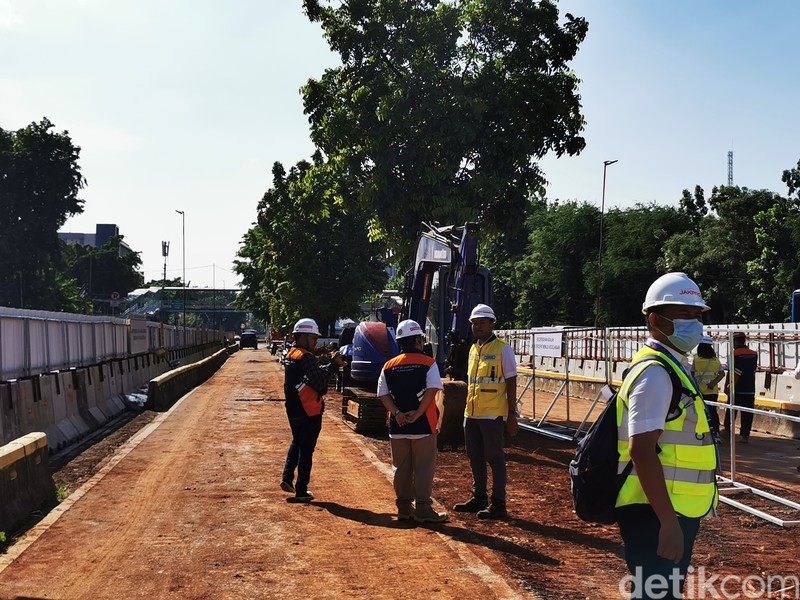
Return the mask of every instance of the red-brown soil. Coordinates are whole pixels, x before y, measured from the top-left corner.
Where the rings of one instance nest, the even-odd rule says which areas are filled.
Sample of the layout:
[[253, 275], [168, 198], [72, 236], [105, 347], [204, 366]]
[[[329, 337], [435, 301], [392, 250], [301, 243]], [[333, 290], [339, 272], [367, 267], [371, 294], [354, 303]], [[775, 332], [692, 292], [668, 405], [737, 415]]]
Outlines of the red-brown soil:
[[[363, 436], [352, 432], [339, 418], [340, 397], [331, 392], [311, 482], [316, 499], [310, 506], [287, 504], [277, 485], [289, 436], [282, 404], [282, 373], [266, 349], [236, 353], [212, 379], [186, 397], [168, 416], [145, 413], [58, 470], [56, 481], [75, 493], [0, 557], [0, 598], [339, 598], [474, 597], [570, 599], [620, 597], [619, 582], [626, 572], [616, 527], [592, 526], [572, 514], [566, 466], [575, 450], [573, 445], [523, 430], [506, 448], [509, 472], [508, 521], [487, 522], [452, 512], [448, 523], [422, 527], [395, 522], [392, 486], [387, 476], [390, 453], [386, 436]], [[721, 503], [717, 518], [704, 520], [692, 562], [709, 576], [735, 576], [725, 591], [737, 590], [746, 576], [788, 576], [800, 574], [797, 528], [782, 528]], [[799, 442], [788, 440], [789, 452], [777, 453], [767, 440], [756, 439], [741, 452], [750, 454], [751, 480], [798, 501], [800, 476], [785, 456], [795, 454]], [[440, 452], [433, 495], [447, 510], [470, 495], [471, 478], [464, 451]], [[800, 519], [800, 512], [740, 493], [739, 497], [788, 519]], [[759, 463], [783, 474], [778, 480], [757, 473]], [[144, 426], [149, 435], [128, 439]], [[687, 597], [714, 597], [706, 590]], [[792, 588], [786, 597], [798, 597]]]

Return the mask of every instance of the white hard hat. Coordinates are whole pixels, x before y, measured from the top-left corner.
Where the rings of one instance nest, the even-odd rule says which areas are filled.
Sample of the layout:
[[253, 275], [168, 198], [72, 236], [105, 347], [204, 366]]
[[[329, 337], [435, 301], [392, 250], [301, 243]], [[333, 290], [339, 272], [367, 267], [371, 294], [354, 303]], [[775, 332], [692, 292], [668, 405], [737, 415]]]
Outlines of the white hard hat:
[[703, 300], [700, 290], [697, 284], [684, 273], [678, 272], [672, 272], [661, 276], [651, 284], [647, 292], [642, 308], [643, 315], [650, 308], [662, 305], [685, 305], [698, 307], [705, 311], [711, 310]]
[[315, 320], [310, 318], [302, 318], [297, 321], [294, 326], [292, 333], [302, 333], [311, 334], [319, 336], [320, 334], [318, 326]]
[[490, 306], [483, 304], [477, 304], [473, 309], [470, 315], [469, 320], [471, 323], [474, 319], [481, 318], [487, 318], [496, 321], [496, 318], [493, 310]]
[[416, 321], [408, 319], [401, 322], [399, 324], [396, 331], [396, 339], [400, 339], [410, 337], [423, 335], [424, 333], [421, 327]]
[[709, 335], [703, 335], [700, 342], [702, 344], [706, 344], [710, 345], [714, 342], [713, 341], [712, 337]]

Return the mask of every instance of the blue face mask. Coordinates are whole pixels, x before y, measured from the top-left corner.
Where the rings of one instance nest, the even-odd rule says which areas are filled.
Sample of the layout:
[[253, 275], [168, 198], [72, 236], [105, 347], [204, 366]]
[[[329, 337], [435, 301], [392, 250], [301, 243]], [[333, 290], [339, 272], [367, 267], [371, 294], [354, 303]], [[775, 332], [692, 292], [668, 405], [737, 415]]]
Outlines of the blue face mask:
[[675, 319], [673, 320], [663, 317], [673, 323], [674, 331], [668, 338], [675, 348], [684, 353], [687, 353], [697, 346], [702, 339], [703, 333], [703, 326], [701, 322], [695, 319]]

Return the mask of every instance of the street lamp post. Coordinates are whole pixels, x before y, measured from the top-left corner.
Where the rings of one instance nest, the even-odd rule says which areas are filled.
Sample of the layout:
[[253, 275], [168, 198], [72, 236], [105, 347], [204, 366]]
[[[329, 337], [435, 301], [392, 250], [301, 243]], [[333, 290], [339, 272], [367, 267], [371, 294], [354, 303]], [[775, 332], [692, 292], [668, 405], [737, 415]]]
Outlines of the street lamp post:
[[598, 262], [597, 266], [596, 283], [596, 299], [595, 322], [595, 327], [597, 327], [599, 322], [600, 300], [601, 279], [602, 265], [603, 231], [604, 208], [605, 202], [606, 172], [608, 166], [618, 162], [618, 160], [604, 160], [602, 193], [601, 200], [601, 208], [599, 226]]
[[182, 216], [182, 221], [182, 275], [183, 297], [183, 345], [186, 346], [186, 299], [187, 295], [186, 288], [185, 261], [185, 212], [177, 209], [174, 211]]

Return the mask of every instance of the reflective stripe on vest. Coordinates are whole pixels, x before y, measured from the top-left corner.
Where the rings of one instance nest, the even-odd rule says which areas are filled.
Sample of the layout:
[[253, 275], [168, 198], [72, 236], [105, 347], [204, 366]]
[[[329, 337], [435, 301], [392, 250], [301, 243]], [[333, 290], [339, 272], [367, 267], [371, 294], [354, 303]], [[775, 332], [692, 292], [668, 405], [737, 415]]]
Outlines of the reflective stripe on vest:
[[[702, 517], [717, 502], [716, 473], [717, 462], [715, 446], [710, 431], [701, 395], [694, 384], [680, 367], [675, 366], [676, 359], [645, 345], [634, 358], [633, 365], [618, 394], [617, 411], [619, 464], [620, 471], [630, 462], [628, 427], [628, 395], [633, 384], [646, 368], [651, 368], [656, 361], [652, 357], [659, 356], [667, 361], [668, 367], [659, 362], [659, 368], [672, 368], [678, 376], [684, 389], [680, 404], [682, 409], [676, 417], [666, 421], [658, 442], [661, 451], [658, 455], [671, 502], [676, 512], [688, 517]], [[634, 469], [627, 477], [617, 498], [616, 506], [649, 503]]]
[[710, 385], [710, 383], [718, 374], [721, 369], [721, 364], [718, 358], [705, 358], [697, 356], [694, 359], [694, 374], [700, 392], [705, 395], [718, 393], [718, 384]]
[[469, 354], [468, 369], [468, 384], [467, 399], [464, 413], [466, 417], [488, 417], [507, 416], [509, 411], [504, 374], [502, 368], [502, 353], [506, 343], [496, 337], [479, 348], [476, 342], [471, 346]]
[[[662, 465], [665, 480], [670, 481], [677, 481], [689, 483], [708, 484], [716, 481], [716, 476], [714, 472], [705, 471], [701, 470]], [[629, 461], [620, 462], [618, 473], [622, 473]], [[629, 475], [638, 477], [635, 467], [630, 471]]]

